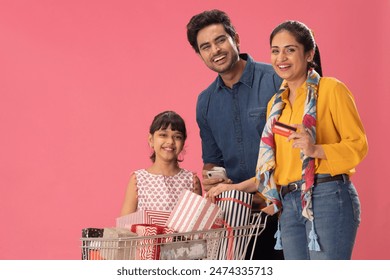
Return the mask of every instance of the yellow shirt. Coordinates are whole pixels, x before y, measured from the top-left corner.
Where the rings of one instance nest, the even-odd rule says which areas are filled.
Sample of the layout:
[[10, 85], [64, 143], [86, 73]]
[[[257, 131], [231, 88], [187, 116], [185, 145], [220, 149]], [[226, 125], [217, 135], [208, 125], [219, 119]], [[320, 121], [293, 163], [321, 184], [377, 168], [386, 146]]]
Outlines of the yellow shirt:
[[[324, 77], [320, 79], [317, 104], [317, 122], [316, 129], [317, 133], [316, 144], [321, 144], [324, 150], [327, 159], [315, 159], [315, 174], [331, 174], [332, 176], [345, 173], [350, 175], [355, 173], [355, 168], [362, 160], [366, 156], [368, 149], [367, 138], [356, 107], [352, 94], [343, 83], [333, 78]], [[300, 159], [300, 149], [292, 149], [292, 141], [288, 142], [285, 137], [279, 135], [275, 135], [276, 152], [275, 181], [277, 185], [286, 185], [291, 182], [300, 180], [302, 176], [302, 163]], [[297, 95], [292, 107], [288, 99], [289, 90], [287, 89], [282, 95], [282, 100], [286, 104], [278, 121], [288, 124], [301, 124], [303, 116], [304, 104], [306, 97], [306, 82], [297, 91]], [[275, 97], [274, 96], [268, 104], [267, 116], [269, 115], [272, 104]]]

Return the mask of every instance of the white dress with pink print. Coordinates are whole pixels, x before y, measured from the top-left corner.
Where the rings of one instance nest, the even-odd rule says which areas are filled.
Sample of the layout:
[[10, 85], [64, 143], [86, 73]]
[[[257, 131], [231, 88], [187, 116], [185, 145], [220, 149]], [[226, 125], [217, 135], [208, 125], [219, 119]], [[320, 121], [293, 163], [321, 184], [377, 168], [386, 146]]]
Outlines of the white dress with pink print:
[[152, 174], [144, 169], [134, 171], [136, 177], [138, 196], [138, 204], [137, 211], [141, 210], [172, 211], [178, 201], [179, 196], [183, 190], [187, 190], [194, 191], [194, 178], [195, 174], [193, 172], [183, 169], [173, 176], [168, 176]]

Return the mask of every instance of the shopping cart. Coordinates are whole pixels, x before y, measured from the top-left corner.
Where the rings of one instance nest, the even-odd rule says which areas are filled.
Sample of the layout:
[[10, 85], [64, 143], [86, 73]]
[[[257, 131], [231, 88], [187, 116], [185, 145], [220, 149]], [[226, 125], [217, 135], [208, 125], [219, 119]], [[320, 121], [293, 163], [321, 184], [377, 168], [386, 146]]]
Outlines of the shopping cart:
[[[259, 213], [255, 213], [251, 215], [250, 223], [246, 226], [217, 228], [203, 231], [195, 231], [183, 233], [178, 233], [162, 234], [151, 236], [139, 236], [120, 238], [105, 238], [87, 237], [81, 238], [82, 259], [87, 260], [144, 260], [149, 259], [172, 260], [241, 260], [245, 258], [249, 241], [253, 237], [255, 246], [257, 238], [265, 229], [267, 218], [269, 216]], [[253, 257], [254, 245], [249, 259]]]

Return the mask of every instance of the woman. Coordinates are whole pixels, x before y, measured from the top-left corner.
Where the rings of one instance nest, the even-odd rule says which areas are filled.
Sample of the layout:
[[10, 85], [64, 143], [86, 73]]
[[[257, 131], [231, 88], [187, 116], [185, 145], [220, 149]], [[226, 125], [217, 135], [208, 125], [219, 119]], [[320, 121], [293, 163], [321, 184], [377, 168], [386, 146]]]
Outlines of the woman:
[[[207, 196], [214, 197], [223, 191], [233, 189], [250, 192], [257, 191], [271, 204], [263, 210], [267, 213], [280, 213], [280, 229], [275, 236], [278, 238], [277, 247], [283, 248], [285, 259], [350, 259], [360, 221], [360, 204], [356, 190], [349, 177], [355, 173], [355, 168], [367, 154], [368, 146], [365, 132], [356, 108], [352, 94], [343, 83], [333, 78], [325, 77], [321, 78], [322, 73], [319, 53], [312, 32], [302, 23], [295, 21], [286, 21], [275, 28], [270, 37], [272, 65], [278, 75], [284, 79], [281, 88], [268, 104], [267, 123], [262, 135], [256, 178], [236, 184], [221, 184], [209, 191]], [[277, 128], [286, 131], [285, 124], [294, 127], [286, 136], [278, 134]], [[275, 121], [283, 123], [275, 127]]]

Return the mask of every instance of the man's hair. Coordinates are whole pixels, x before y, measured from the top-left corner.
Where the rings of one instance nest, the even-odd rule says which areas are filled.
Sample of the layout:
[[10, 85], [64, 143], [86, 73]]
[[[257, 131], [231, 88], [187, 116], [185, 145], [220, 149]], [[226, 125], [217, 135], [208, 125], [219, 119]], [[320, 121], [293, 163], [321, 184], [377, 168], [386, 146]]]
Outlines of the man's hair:
[[225, 12], [215, 9], [213, 10], [205, 11], [199, 14], [193, 16], [187, 25], [187, 38], [189, 42], [195, 51], [199, 54], [199, 50], [197, 40], [197, 36], [199, 31], [204, 28], [210, 25], [215, 24], [222, 24], [225, 30], [229, 35], [230, 37], [235, 38], [236, 32], [234, 27], [231, 23], [229, 16]]

